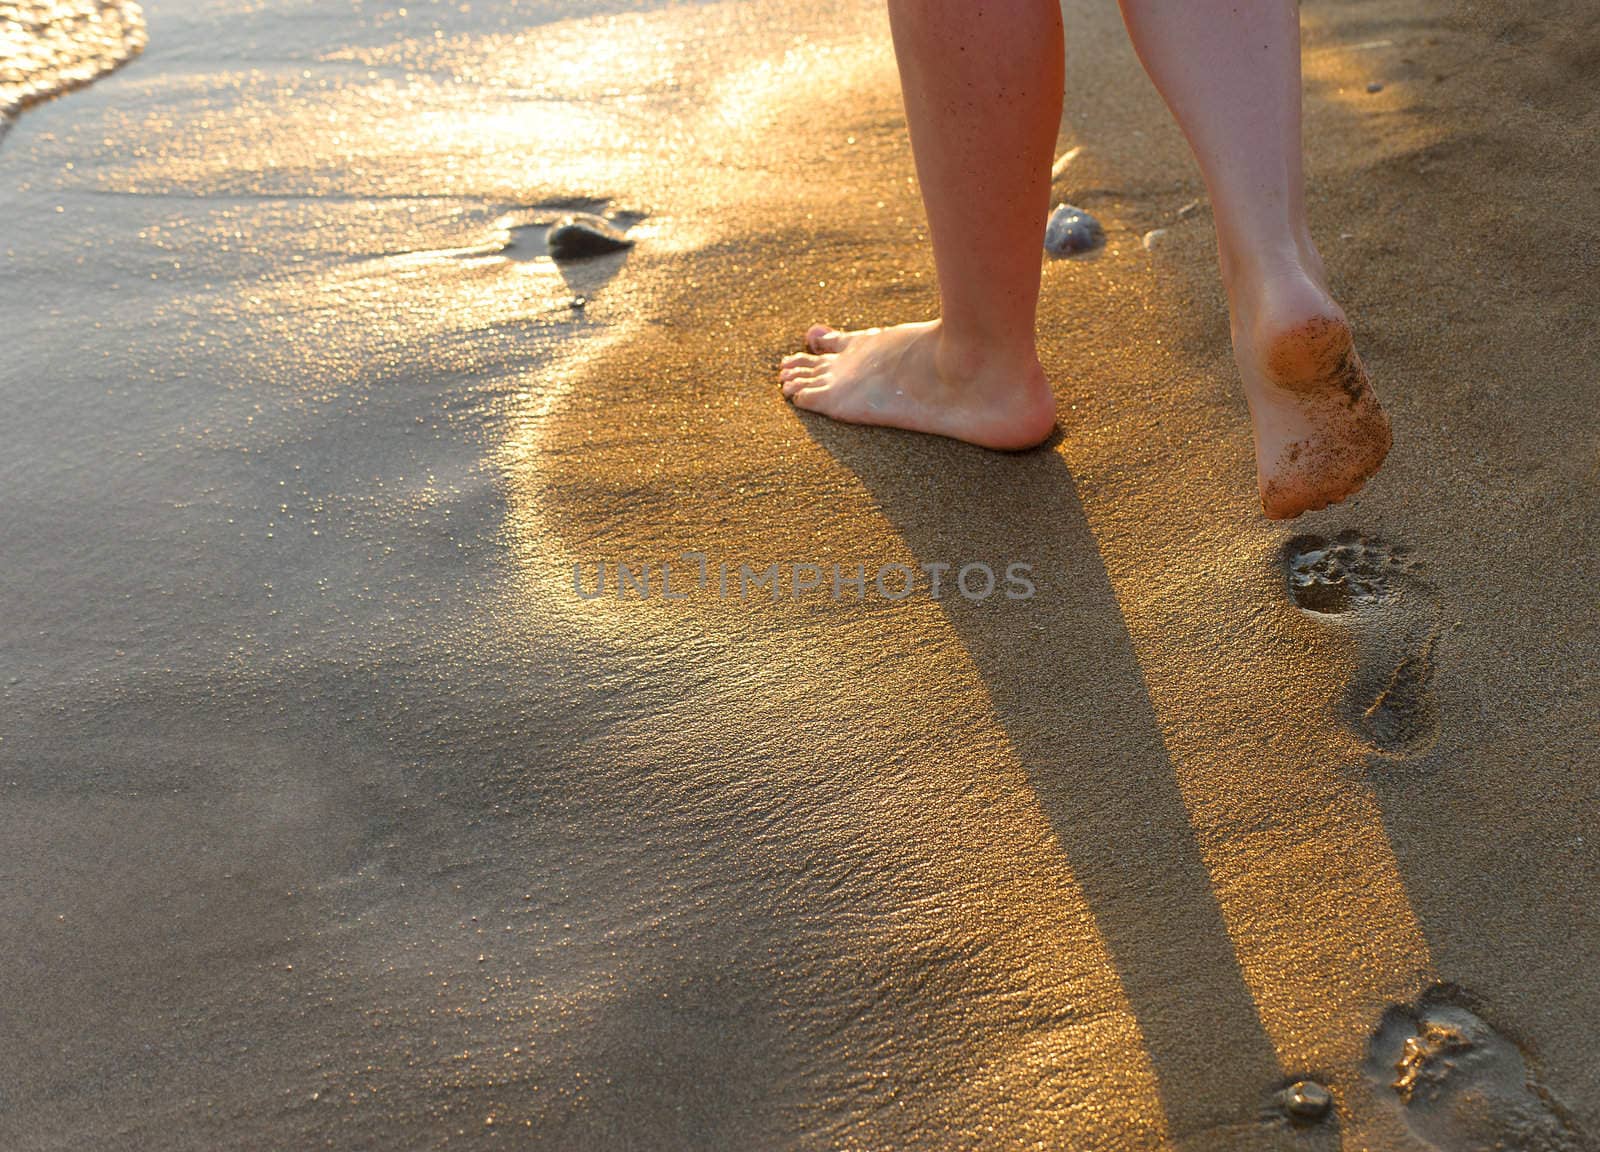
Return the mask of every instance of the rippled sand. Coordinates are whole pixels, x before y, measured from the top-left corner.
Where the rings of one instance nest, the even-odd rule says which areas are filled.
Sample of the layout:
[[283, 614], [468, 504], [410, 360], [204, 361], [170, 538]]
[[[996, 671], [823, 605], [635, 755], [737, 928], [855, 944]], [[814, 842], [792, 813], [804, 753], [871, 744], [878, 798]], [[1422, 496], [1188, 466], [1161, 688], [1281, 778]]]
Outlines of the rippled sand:
[[[1350, 506], [1283, 527], [1260, 519], [1198, 177], [1106, 6], [1072, 5], [1061, 192], [1107, 224], [1102, 252], [1046, 266], [1044, 359], [1058, 386], [1062, 436], [1022, 456], [804, 417], [778, 398], [773, 369], [812, 319], [852, 325], [926, 315], [935, 295], [886, 31], [877, 3], [311, 5], [151, 3], [149, 47], [134, 66], [24, 114], [0, 146], [0, 445], [0, 605], [0, 1146], [10, 1149], [515, 1146], [560, 1149], [1415, 1147], [1429, 1133], [1580, 1136], [1600, 1126], [1594, 1040], [1598, 659], [1594, 293], [1583, 273], [1595, 232], [1593, 117], [1577, 4], [1525, 18], [1442, 16], [1417, 0], [1306, 9], [1313, 222], [1396, 422], [1396, 456]], [[1424, 1116], [1386, 1081], [1385, 1058], [1437, 1018], [1485, 1038], [1499, 1100], [1556, 1110], [1476, 1128], [1435, 1101]], [[1033, 598], [879, 597], [873, 571], [1023, 562], [1035, 573]], [[720, 565], [865, 568], [864, 597], [717, 594]], [[541, 226], [570, 208], [614, 214], [636, 246], [563, 267], [543, 254]], [[572, 573], [672, 565], [685, 599], [577, 595]], [[1276, 1108], [1280, 1087], [1304, 1076], [1331, 1088], [1333, 1118], [1301, 1131]], [[1451, 1048], [1437, 1037], [1395, 1079]]]

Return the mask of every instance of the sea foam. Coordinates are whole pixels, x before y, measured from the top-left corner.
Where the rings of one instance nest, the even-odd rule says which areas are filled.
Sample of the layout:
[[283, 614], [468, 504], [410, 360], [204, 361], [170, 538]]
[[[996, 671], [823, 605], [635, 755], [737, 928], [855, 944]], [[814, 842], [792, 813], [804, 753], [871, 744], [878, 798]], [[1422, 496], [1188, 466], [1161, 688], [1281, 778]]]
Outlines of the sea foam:
[[23, 108], [89, 82], [137, 54], [146, 44], [146, 28], [141, 6], [131, 0], [14, 0], [0, 7], [0, 133], [4, 132], [15, 115]]

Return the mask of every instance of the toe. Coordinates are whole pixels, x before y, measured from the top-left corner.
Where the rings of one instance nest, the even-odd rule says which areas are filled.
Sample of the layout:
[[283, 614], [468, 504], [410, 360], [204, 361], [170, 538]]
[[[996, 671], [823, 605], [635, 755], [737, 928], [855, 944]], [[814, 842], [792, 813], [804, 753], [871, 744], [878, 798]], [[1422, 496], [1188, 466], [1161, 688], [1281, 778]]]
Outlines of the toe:
[[786, 371], [799, 368], [812, 368], [823, 362], [820, 356], [808, 353], [795, 353], [784, 358], [780, 364], [781, 370]]
[[854, 422], [855, 418], [851, 413], [854, 408], [852, 390], [834, 376], [821, 376], [795, 391], [790, 400], [797, 407], [822, 414], [837, 419]]
[[814, 409], [818, 407], [821, 400], [829, 391], [825, 384], [818, 384], [808, 381], [796, 385], [791, 392], [786, 386], [786, 393], [791, 401], [798, 407], [806, 409]]
[[791, 398], [800, 390], [815, 386], [825, 381], [825, 372], [822, 368], [811, 370], [802, 370], [792, 373], [786, 373], [782, 385], [782, 391], [785, 397]]
[[780, 381], [785, 382], [798, 377], [807, 377], [812, 376], [825, 369], [825, 365], [819, 362], [799, 363], [782, 368], [779, 373]]
[[846, 335], [826, 325], [818, 324], [808, 330], [806, 341], [807, 347], [814, 352], [825, 353], [836, 353], [842, 350]]

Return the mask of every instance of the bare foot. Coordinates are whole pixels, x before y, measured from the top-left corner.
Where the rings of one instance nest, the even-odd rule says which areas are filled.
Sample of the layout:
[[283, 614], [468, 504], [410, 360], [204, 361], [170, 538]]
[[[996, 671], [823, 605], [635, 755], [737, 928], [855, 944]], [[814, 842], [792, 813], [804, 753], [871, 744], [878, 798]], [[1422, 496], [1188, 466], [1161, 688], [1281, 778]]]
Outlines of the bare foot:
[[842, 332], [817, 324], [807, 334], [808, 351], [784, 358], [780, 372], [783, 394], [797, 406], [849, 423], [890, 426], [945, 436], [996, 449], [1017, 450], [1033, 447], [1049, 436], [1055, 424], [1055, 400], [1033, 349], [958, 347], [944, 332], [938, 320], [889, 328]]
[[1354, 347], [1350, 327], [1341, 309], [1310, 275], [1298, 269], [1261, 285], [1256, 300], [1235, 302], [1234, 349], [1253, 421], [1260, 497], [1265, 514], [1272, 519], [1288, 519], [1336, 503], [1355, 493], [1380, 467], [1391, 445], [1390, 423], [1372, 389], [1370, 379]]

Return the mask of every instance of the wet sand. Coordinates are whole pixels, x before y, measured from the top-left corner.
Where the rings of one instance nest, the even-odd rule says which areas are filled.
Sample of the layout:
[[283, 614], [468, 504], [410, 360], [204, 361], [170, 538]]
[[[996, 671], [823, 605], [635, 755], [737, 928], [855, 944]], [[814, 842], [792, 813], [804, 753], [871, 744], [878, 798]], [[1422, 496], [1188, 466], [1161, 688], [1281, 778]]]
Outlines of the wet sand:
[[[1043, 356], [1060, 398], [1061, 434], [1043, 450], [1009, 456], [904, 433], [837, 426], [783, 404], [774, 367], [814, 319], [847, 326], [925, 317], [933, 277], [882, 17], [874, 4], [503, 4], [375, 10], [151, 2], [148, 49], [129, 67], [24, 113], [0, 145], [4, 627], [0, 629], [0, 1145], [8, 1148], [1323, 1148], [1592, 1147], [1600, 1122], [1596, 981], [1600, 700], [1600, 434], [1596, 425], [1594, 17], [1579, 4], [1458, 10], [1407, 0], [1305, 7], [1312, 224], [1397, 433], [1386, 470], [1349, 504], [1281, 526], [1261, 519], [1199, 176], [1124, 41], [1114, 8], [1071, 5], [1060, 194], [1106, 225], [1104, 249], [1046, 265]], [[540, 226], [571, 209], [621, 214], [635, 247], [562, 267], [541, 254]], [[738, 595], [738, 565], [823, 570], [811, 593]], [[1293, 1125], [1275, 1094], [1309, 1076], [1333, 1093], [1327, 1120]], [[652, 595], [588, 597], [598, 564], [652, 567]], [[1000, 573], [1001, 591], [971, 600], [947, 582], [969, 563]], [[919, 575], [904, 600], [879, 596], [871, 574], [896, 563]], [[1007, 565], [1029, 564], [1034, 596], [1005, 598]], [[862, 564], [864, 596], [830, 593]], [[951, 564], [937, 600], [922, 574]]]

